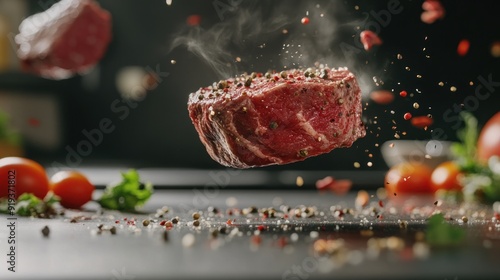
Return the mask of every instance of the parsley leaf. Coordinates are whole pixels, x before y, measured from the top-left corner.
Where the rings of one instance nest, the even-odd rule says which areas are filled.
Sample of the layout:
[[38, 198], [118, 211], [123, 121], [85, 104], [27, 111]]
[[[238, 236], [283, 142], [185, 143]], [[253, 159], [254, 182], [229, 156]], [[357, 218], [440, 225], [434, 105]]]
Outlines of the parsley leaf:
[[454, 154], [458, 159], [458, 163], [461, 168], [463, 172], [472, 173], [479, 172], [482, 168], [476, 161], [476, 151], [478, 135], [478, 124], [477, 119], [470, 113], [465, 111], [461, 111], [460, 115], [465, 125], [463, 129], [462, 129], [457, 132], [457, 136], [460, 141], [459, 143], [454, 143], [451, 148], [451, 149]]
[[426, 239], [429, 244], [433, 246], [451, 246], [460, 244], [464, 240], [465, 236], [465, 230], [457, 226], [447, 223], [443, 215], [444, 214], [435, 214], [429, 218], [428, 223], [428, 227], [426, 233]]
[[140, 181], [139, 175], [137, 171], [132, 169], [122, 174], [122, 180], [119, 184], [107, 186], [104, 193], [97, 202], [104, 208], [123, 211], [135, 211], [137, 206], [142, 206], [151, 196], [153, 192], [153, 187], [151, 183], [142, 184]]
[[[52, 216], [56, 215], [56, 211], [53, 206], [57, 202], [59, 202], [59, 198], [53, 194], [54, 193], [49, 192], [46, 197], [42, 200], [30, 193], [25, 193], [19, 196], [17, 200], [14, 208], [17, 215], [22, 216], [31, 216], [41, 218], [49, 218]], [[0, 203], [0, 213], [6, 213], [11, 214], [8, 206], [8, 200], [5, 200]]]

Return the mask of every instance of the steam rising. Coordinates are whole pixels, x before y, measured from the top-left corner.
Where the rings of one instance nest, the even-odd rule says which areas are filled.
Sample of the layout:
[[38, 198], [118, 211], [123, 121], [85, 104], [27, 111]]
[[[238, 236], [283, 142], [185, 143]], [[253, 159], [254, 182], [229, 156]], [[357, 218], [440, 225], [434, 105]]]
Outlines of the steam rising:
[[[319, 63], [333, 67], [341, 67], [346, 66], [357, 75], [360, 86], [365, 96], [374, 85], [368, 67], [365, 63], [365, 53], [359, 40], [359, 27], [363, 28], [366, 17], [360, 19], [346, 18], [347, 8], [341, 1], [326, 2], [323, 6], [309, 2], [298, 1], [292, 5], [287, 1], [281, 4], [273, 2], [271, 6], [258, 6], [242, 1], [240, 5], [224, 14], [224, 20], [206, 29], [199, 27], [192, 27], [187, 30], [183, 30], [174, 35], [170, 50], [179, 47], [185, 47], [212, 68], [219, 78], [223, 79], [244, 72], [251, 72], [254, 64], [236, 63], [235, 58], [252, 52], [247, 50], [270, 41], [281, 40], [281, 45], [273, 47], [266, 46], [266, 69], [258, 69], [262, 71], [269, 69], [279, 70], [285, 68], [310, 67]], [[300, 19], [307, 15], [311, 22], [307, 25], [300, 25]], [[246, 61], [255, 62], [256, 57], [246, 57]], [[342, 48], [342, 44], [349, 45], [348, 51]], [[281, 31], [287, 29], [286, 35]]]
[[174, 39], [170, 48], [172, 50], [180, 46], [185, 46], [191, 52], [200, 58], [210, 66], [217, 74], [221, 78], [226, 78], [229, 76], [237, 74], [238, 70], [235, 61], [236, 55], [230, 53], [229, 49], [234, 47], [242, 49], [249, 44], [255, 45], [271, 35], [276, 33], [289, 23], [284, 15], [276, 15], [265, 19], [260, 11], [251, 11], [249, 7], [237, 7], [233, 16], [217, 24], [206, 30], [200, 27], [191, 28], [186, 32], [174, 35]]

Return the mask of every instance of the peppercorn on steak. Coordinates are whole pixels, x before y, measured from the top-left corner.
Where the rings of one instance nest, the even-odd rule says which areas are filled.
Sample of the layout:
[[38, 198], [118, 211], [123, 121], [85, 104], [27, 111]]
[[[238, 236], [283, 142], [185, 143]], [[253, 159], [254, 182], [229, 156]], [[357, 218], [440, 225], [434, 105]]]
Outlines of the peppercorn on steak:
[[327, 153], [336, 148], [349, 147], [358, 139], [365, 136], [366, 131], [361, 119], [362, 108], [361, 99], [361, 92], [355, 77], [347, 68], [332, 69], [326, 68], [314, 69], [308, 68], [283, 71], [279, 73], [255, 73], [221, 81], [210, 86], [201, 88], [189, 96], [188, 109], [191, 120], [210, 156], [216, 161], [225, 166], [239, 168], [247, 168], [278, 164], [285, 164], [304, 160], [309, 157]]

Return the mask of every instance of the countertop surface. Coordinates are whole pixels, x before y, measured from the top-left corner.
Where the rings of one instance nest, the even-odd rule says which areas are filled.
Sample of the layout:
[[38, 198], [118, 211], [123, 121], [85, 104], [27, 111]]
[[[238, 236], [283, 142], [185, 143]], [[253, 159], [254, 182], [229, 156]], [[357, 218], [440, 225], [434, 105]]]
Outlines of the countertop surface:
[[[314, 191], [271, 191], [225, 190], [213, 188], [202, 188], [197, 190], [158, 190], [140, 213], [101, 212], [96, 205], [87, 204], [87, 211], [65, 211], [64, 215], [53, 219], [40, 219], [19, 217], [15, 220], [8, 220], [9, 216], [1, 214], [0, 246], [3, 260], [0, 264], [0, 279], [132, 279], [236, 279], [307, 279], [320, 278], [353, 279], [391, 278], [440, 279], [494, 278], [500, 276], [500, 223], [495, 219], [490, 207], [447, 207], [443, 204], [434, 205], [433, 198], [421, 198], [404, 202], [385, 199], [381, 204], [375, 194], [363, 210], [355, 208], [355, 192], [342, 196]], [[453, 224], [466, 230], [467, 237], [460, 245], [435, 248], [420, 240], [425, 237], [426, 218], [440, 210]], [[15, 222], [15, 272], [10, 272], [8, 236], [12, 234], [8, 226], [10, 222]], [[168, 221], [178, 216], [180, 222], [167, 229], [159, 224], [163, 220]], [[200, 211], [199, 227], [193, 226], [193, 212]], [[276, 218], [263, 210], [270, 207], [276, 208]], [[41, 231], [46, 225], [51, 232], [45, 237]], [[142, 223], [145, 219], [152, 220], [146, 228]], [[468, 223], [463, 223], [462, 216], [468, 216]], [[168, 212], [160, 209], [164, 206], [168, 206]], [[221, 228], [225, 228], [227, 233], [221, 233]]]

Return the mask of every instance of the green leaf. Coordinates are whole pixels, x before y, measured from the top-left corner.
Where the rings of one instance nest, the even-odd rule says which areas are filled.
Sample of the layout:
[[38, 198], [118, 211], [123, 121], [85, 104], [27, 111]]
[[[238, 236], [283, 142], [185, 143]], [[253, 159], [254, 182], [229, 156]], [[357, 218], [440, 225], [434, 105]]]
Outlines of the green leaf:
[[457, 226], [452, 225], [447, 222], [442, 214], [435, 214], [429, 218], [428, 222], [428, 226], [426, 234], [426, 239], [429, 244], [433, 246], [453, 246], [462, 243], [465, 237], [465, 230]]
[[104, 193], [98, 201], [99, 204], [104, 208], [123, 211], [134, 211], [138, 207], [143, 205], [151, 196], [153, 192], [153, 187], [150, 183], [142, 184], [138, 173], [136, 170], [129, 170], [128, 172], [122, 173], [122, 181], [118, 184], [109, 186], [105, 189]]
[[4, 112], [0, 110], [0, 140], [4, 140], [13, 145], [20, 145], [21, 143], [21, 138], [20, 134], [10, 128], [9, 123], [9, 119], [8, 115]]

